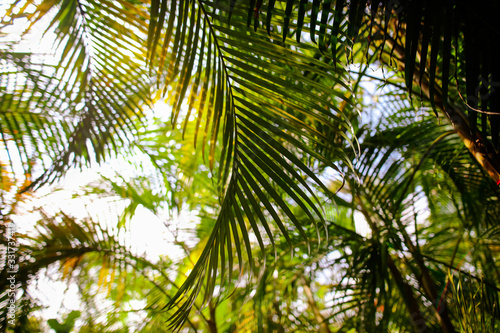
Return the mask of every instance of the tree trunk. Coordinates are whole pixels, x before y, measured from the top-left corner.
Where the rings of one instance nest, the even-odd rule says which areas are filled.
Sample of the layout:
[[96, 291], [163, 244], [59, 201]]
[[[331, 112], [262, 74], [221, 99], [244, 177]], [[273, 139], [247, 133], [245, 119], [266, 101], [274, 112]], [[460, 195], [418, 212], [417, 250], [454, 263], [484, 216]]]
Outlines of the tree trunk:
[[[493, 147], [489, 141], [485, 139], [479, 129], [475, 129], [474, 133], [471, 131], [468, 120], [464, 113], [460, 110], [453, 106], [443, 103], [442, 97], [439, 91], [435, 88], [434, 93], [434, 102], [437, 108], [441, 110], [454, 127], [455, 130], [470, 152], [484, 169], [497, 184], [500, 184], [500, 156], [495, 151]], [[413, 75], [413, 82], [420, 87], [422, 92], [429, 101], [430, 99], [430, 86], [427, 78], [424, 74], [420, 82], [420, 70], [415, 68]], [[400, 66], [404, 67], [405, 49], [400, 45], [396, 43], [388, 35], [386, 40], [388, 45], [393, 48], [395, 54], [398, 58]]]
[[305, 279], [307, 278], [303, 278], [303, 286], [304, 292], [307, 298], [309, 306], [313, 312], [316, 319], [320, 326], [320, 332], [323, 333], [331, 333], [331, 332], [325, 319], [321, 313], [314, 298], [314, 296], [309, 286], [310, 282]]

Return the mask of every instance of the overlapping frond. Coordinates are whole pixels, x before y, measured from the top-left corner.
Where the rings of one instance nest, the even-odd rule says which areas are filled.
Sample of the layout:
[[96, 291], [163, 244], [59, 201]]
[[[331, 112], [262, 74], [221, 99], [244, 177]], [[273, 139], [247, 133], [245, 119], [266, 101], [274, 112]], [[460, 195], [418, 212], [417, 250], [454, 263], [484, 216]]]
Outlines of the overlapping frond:
[[[167, 292], [165, 286], [171, 283], [164, 271], [169, 264], [169, 260], [164, 260], [161, 267], [142, 256], [134, 253], [131, 245], [124, 242], [118, 234], [118, 228], [108, 228], [90, 218], [77, 219], [61, 211], [55, 214], [49, 214], [42, 209], [36, 209], [41, 216], [36, 226], [36, 231], [32, 232], [30, 236], [16, 234], [16, 261], [17, 265], [13, 274], [10, 265], [4, 264], [0, 270], [0, 276], [4, 280], [0, 285], [0, 300], [2, 304], [2, 310], [0, 314], [0, 330], [4, 331], [7, 326], [7, 305], [16, 298], [11, 293], [8, 277], [15, 275], [17, 285], [26, 295], [29, 283], [46, 270], [58, 267], [62, 278], [87, 288], [93, 285], [92, 293], [103, 292], [114, 301], [114, 311], [120, 308], [136, 291], [129, 286], [145, 283], [151, 288], [150, 292], [155, 289], [169, 299], [174, 290]], [[21, 304], [18, 299], [17, 307], [29, 314], [36, 302], [32, 301], [32, 304]], [[108, 316], [108, 321], [105, 326], [111, 327], [112, 322]], [[88, 293], [84, 298], [96, 296]], [[95, 311], [95, 305], [88, 310]]]
[[[500, 53], [496, 42], [500, 35], [500, 27], [494, 15], [500, 6], [492, 2], [475, 4], [465, 1], [420, 1], [402, 0], [366, 1], [322, 0], [240, 1], [221, 0], [215, 2], [220, 10], [230, 19], [238, 3], [246, 14], [247, 26], [257, 31], [275, 32], [282, 36], [283, 41], [289, 42], [291, 37], [297, 41], [317, 43], [317, 48], [337, 64], [346, 64], [354, 61], [368, 63], [379, 60], [386, 65], [397, 65], [404, 78], [410, 97], [416, 85], [419, 94], [429, 100], [434, 109], [443, 111], [452, 123], [466, 127], [465, 131], [469, 132], [474, 145], [486, 147], [487, 153], [480, 152], [479, 160], [496, 182], [500, 176], [500, 157], [499, 153], [500, 131], [499, 116], [497, 110], [500, 99], [497, 87], [500, 81], [500, 70], [493, 58]], [[365, 49], [366, 56], [355, 59], [353, 55], [360, 47]]]
[[[148, 12], [144, 4], [133, 4], [128, 1], [87, 1], [66, 0], [62, 1], [44, 1], [40, 3], [29, 1], [25, 4], [13, 2], [3, 19], [2, 30], [7, 30], [11, 24], [18, 29], [25, 29], [22, 40], [3, 43], [1, 51], [0, 91], [1, 95], [1, 129], [4, 148], [10, 155], [18, 153], [25, 169], [25, 173], [32, 174], [32, 164], [38, 164], [36, 186], [52, 181], [61, 175], [71, 166], [80, 166], [94, 160], [98, 162], [111, 152], [115, 152], [134, 135], [136, 120], [142, 117], [144, 109], [151, 105], [151, 81], [147, 74], [145, 58]], [[43, 29], [45, 37], [38, 41], [29, 36], [39, 29]], [[38, 51], [26, 50], [27, 44], [36, 45]], [[23, 19], [28, 19], [23, 27]]]
[[[177, 327], [182, 323], [203, 285], [206, 285], [205, 296], [211, 298], [217, 277], [222, 281], [231, 276], [236, 262], [241, 273], [246, 262], [241, 254], [248, 254], [248, 263], [253, 263], [249, 232], [255, 235], [260, 246], [264, 250], [263, 232], [273, 241], [270, 218], [287, 240], [292, 229], [305, 236], [303, 227], [289, 207], [288, 200], [292, 200], [314, 221], [323, 220], [311, 183], [321, 184], [309, 161], [319, 160], [333, 168], [338, 168], [309, 147], [320, 145], [338, 154], [338, 159], [349, 164], [349, 159], [334, 142], [316, 129], [320, 126], [328, 129], [353, 148], [352, 127], [339, 105], [348, 103], [350, 95], [345, 72], [317, 58], [316, 47], [294, 43], [283, 44], [281, 35], [271, 31], [250, 32], [247, 28], [247, 6], [237, 3], [226, 8], [223, 2], [214, 1], [171, 2], [163, 1], [153, 5], [150, 39], [150, 62], [158, 65], [160, 80], [165, 82], [165, 91], [173, 108], [172, 124], [178, 128], [195, 127], [194, 141], [199, 145], [216, 177], [220, 200], [220, 213], [206, 247], [185, 284], [181, 287], [175, 301], [171, 305], [179, 303], [179, 311], [174, 315], [173, 326]], [[187, 100], [187, 109], [181, 108]], [[193, 118], [192, 109], [198, 113]], [[183, 125], [177, 125], [182, 119]]]
[[[460, 144], [460, 139], [451, 126], [444, 124], [438, 124], [429, 114], [430, 109], [423, 107], [418, 110], [408, 102], [405, 92], [396, 88], [392, 88], [377, 98], [377, 109], [383, 112], [376, 127], [376, 134], [368, 134], [362, 129], [358, 134], [363, 140], [361, 157], [357, 161], [360, 167], [359, 172], [363, 182], [362, 191], [369, 193], [374, 202], [381, 207], [381, 211], [395, 211], [403, 207], [398, 207], [419, 183], [431, 192], [432, 185], [425, 183], [432, 180], [427, 176], [446, 177], [450, 187], [455, 187], [463, 197], [464, 205], [474, 206], [473, 202], [480, 202], [482, 206], [492, 200], [499, 194], [485, 173], [474, 160], [464, 146]], [[491, 208], [482, 213], [491, 214], [497, 214], [493, 203], [486, 205]], [[482, 199], [469, 197], [478, 193], [484, 195]], [[471, 213], [470, 217], [475, 216], [477, 222], [477, 213]], [[428, 168], [440, 170], [428, 172]], [[439, 178], [442, 183], [446, 180]], [[415, 181], [418, 176], [419, 180]]]
[[[391, 278], [385, 280], [386, 286], [397, 281], [397, 274], [416, 275], [418, 282], [400, 280], [411, 288], [406, 296], [404, 286], [393, 286], [406, 302], [410, 297], [414, 297], [413, 310], [408, 302], [407, 306], [412, 315], [418, 311], [427, 325], [432, 326], [449, 321], [445, 312], [439, 312], [444, 316], [442, 321], [436, 321], [428, 313], [442, 310], [446, 305], [460, 301], [451, 297], [446, 291], [450, 282], [445, 273], [450, 268], [455, 275], [462, 272], [462, 265], [466, 257], [468, 264], [484, 271], [484, 278], [490, 287], [496, 285], [495, 267], [490, 262], [495, 255], [488, 246], [492, 220], [498, 220], [498, 191], [488, 176], [460, 143], [460, 139], [449, 125], [439, 124], [431, 114], [430, 109], [420, 109], [417, 113], [409, 103], [403, 91], [393, 88], [377, 98], [377, 109], [384, 113], [377, 125], [367, 125], [358, 133], [361, 143], [361, 155], [354, 161], [361, 184], [349, 180], [353, 205], [364, 215], [371, 229], [374, 245], [373, 252], [385, 246], [390, 248], [375, 257], [386, 257], [386, 265], [391, 259], [387, 252], [392, 253], [394, 269], [389, 264]], [[400, 262], [394, 252], [413, 259]], [[425, 307], [421, 299], [433, 302], [433, 307]], [[360, 270], [353, 266], [352, 275], [359, 275]], [[386, 318], [391, 322], [397, 319], [390, 315]], [[482, 260], [482, 255], [487, 255], [490, 260]], [[362, 285], [356, 284], [350, 289], [354, 290]], [[496, 294], [494, 290], [488, 295], [494, 298]], [[369, 275], [368, 280], [376, 279], [373, 275]], [[359, 261], [363, 266], [369, 262]], [[434, 287], [424, 286], [430, 282]], [[468, 255], [473, 256], [473, 260], [468, 260]], [[384, 306], [394, 303], [388, 301]]]

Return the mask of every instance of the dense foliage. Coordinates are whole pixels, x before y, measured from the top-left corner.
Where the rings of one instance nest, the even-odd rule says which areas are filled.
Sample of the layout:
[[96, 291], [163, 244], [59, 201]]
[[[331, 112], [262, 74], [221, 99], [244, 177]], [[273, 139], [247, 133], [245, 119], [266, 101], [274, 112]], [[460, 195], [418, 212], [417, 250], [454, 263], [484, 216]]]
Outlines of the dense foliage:
[[[262, 1], [22, 0], [0, 6], [0, 94], [2, 246], [6, 254], [15, 242], [15, 265], [11, 268], [6, 255], [0, 269], [0, 326], [2, 331], [33, 332], [51, 328], [58, 332], [157, 332], [177, 330], [188, 332], [328, 332], [443, 331], [494, 332], [500, 328], [498, 251], [500, 211], [498, 182], [500, 173], [497, 76], [498, 28], [494, 15], [497, 5], [474, 6], [465, 1]], [[104, 202], [115, 217], [107, 220], [90, 208], [84, 217], [59, 204], [56, 210], [36, 199], [37, 193], [55, 188], [69, 171], [99, 164], [117, 171], [73, 192], [78, 201]], [[78, 287], [82, 307], [42, 324], [36, 290], [37, 282], [45, 274]], [[152, 258], [134, 248], [134, 225], [144, 223], [145, 209], [171, 234], [162, 256]], [[38, 221], [34, 230], [11, 233], [27, 211]], [[361, 231], [360, 222], [365, 221], [368, 232]], [[14, 316], [7, 305], [15, 303]], [[12, 270], [16, 281], [11, 288]]]

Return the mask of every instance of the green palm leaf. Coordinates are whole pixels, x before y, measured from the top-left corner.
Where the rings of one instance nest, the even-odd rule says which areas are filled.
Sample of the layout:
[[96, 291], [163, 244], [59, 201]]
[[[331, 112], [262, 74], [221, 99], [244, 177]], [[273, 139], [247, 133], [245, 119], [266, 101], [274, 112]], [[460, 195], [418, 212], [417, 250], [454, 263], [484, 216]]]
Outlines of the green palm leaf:
[[[478, 160], [497, 182], [500, 178], [500, 132], [497, 109], [500, 99], [500, 93], [494, 91], [500, 79], [499, 67], [495, 65], [494, 56], [500, 49], [491, 47], [499, 37], [500, 27], [493, 14], [499, 9], [498, 4], [490, 2], [478, 5], [464, 1], [448, 2], [425, 0], [418, 3], [410, 0], [392, 1], [334, 1], [329, 0], [299, 1], [237, 1], [246, 17], [247, 26], [252, 25], [257, 33], [264, 27], [269, 35], [273, 32], [281, 33], [284, 41], [295, 34], [295, 41], [308, 40], [318, 44], [318, 50], [330, 52], [335, 63], [340, 63], [343, 54], [347, 54], [347, 63], [356, 62], [372, 63], [378, 59], [388, 65], [397, 64], [404, 77], [411, 98], [414, 86], [418, 85], [419, 95], [427, 97], [437, 113], [438, 108], [455, 125], [462, 131], [463, 139], [471, 151], [479, 156]], [[232, 18], [236, 1], [223, 0], [214, 2], [219, 15]], [[366, 58], [353, 57], [359, 48], [365, 48]], [[481, 152], [482, 146], [487, 147], [488, 153]], [[463, 115], [467, 109], [467, 120]], [[435, 13], [443, 13], [442, 17]]]
[[[353, 201], [366, 218], [371, 228], [374, 239], [387, 244], [396, 244], [392, 251], [401, 252], [411, 256], [413, 260], [403, 264], [393, 260], [400, 271], [413, 274], [423, 280], [416, 289], [410, 289], [416, 300], [424, 298], [435, 303], [432, 305], [439, 310], [448, 302], [445, 289], [448, 282], [443, 271], [450, 268], [457, 272], [461, 271], [459, 257], [462, 261], [482, 243], [491, 221], [498, 218], [498, 192], [485, 173], [471, 157], [466, 148], [460, 145], [460, 140], [448, 125], [437, 124], [428, 111], [423, 109], [419, 111], [419, 119], [415, 120], [414, 112], [405, 100], [405, 96], [399, 90], [393, 90], [378, 99], [379, 106], [386, 112], [381, 118], [374, 135], [362, 132], [361, 155], [354, 161], [362, 184], [358, 185], [353, 181], [348, 181]], [[428, 327], [441, 324], [442, 329], [455, 325], [443, 309], [441, 322], [437, 322], [425, 313], [435, 311], [430, 308], [420, 312]], [[492, 266], [480, 259], [474, 260], [474, 264], [485, 268], [489, 284], [494, 286], [497, 279]], [[475, 229], [472, 239], [464, 240], [464, 233]], [[428, 225], [425, 211], [427, 204], [431, 208]], [[417, 303], [415, 309], [423, 309], [422, 305]], [[445, 267], [441, 266], [443, 262], [452, 263]], [[440, 183], [439, 191], [433, 184]], [[491, 252], [485, 247], [483, 254]], [[402, 294], [405, 288], [398, 286]], [[391, 268], [391, 275], [396, 276]], [[352, 271], [359, 272], [359, 268]]]
[[[29, 33], [37, 28], [55, 34], [55, 43], [46, 50], [52, 54], [40, 54], [18, 51], [22, 46], [22, 42], [4, 46], [0, 76], [2, 141], [11, 155], [17, 151], [25, 167], [25, 174], [40, 173], [40, 169], [31, 170], [34, 163], [41, 164], [43, 174], [30, 186], [36, 187], [60, 177], [70, 166], [78, 166], [95, 161], [100, 162], [103, 157], [119, 150], [135, 131], [136, 119], [143, 116], [143, 109], [151, 106], [151, 91], [152, 83], [145, 68], [145, 55], [148, 13], [145, 6], [134, 5], [127, 1], [85, 2], [66, 0], [62, 1], [45, 1], [38, 5], [34, 3], [23, 7], [17, 2], [12, 4], [3, 20], [16, 24], [22, 17], [28, 17], [30, 25], [24, 35], [29, 40]], [[42, 41], [50, 43], [50, 37]]]
[[[308, 182], [322, 184], [307, 161], [308, 157], [320, 160], [337, 170], [336, 166], [311, 149], [312, 145], [320, 145], [337, 154], [339, 159], [349, 163], [347, 156], [315, 128], [320, 125], [347, 141], [352, 148], [354, 144], [347, 133], [352, 132], [352, 127], [348, 119], [335, 101], [349, 101], [346, 73], [313, 57], [317, 52], [314, 47], [293, 43], [287, 46], [281, 42], [282, 37], [272, 31], [251, 33], [247, 29], [247, 7], [238, 3], [225, 9], [222, 2], [200, 1], [172, 3], [163, 2], [151, 15], [153, 19], [149, 35], [150, 45], [150, 61], [159, 66], [159, 80], [165, 80], [165, 91], [173, 108], [172, 124], [174, 128], [181, 119], [184, 123], [183, 128], [194, 125], [195, 143], [200, 143], [203, 154], [208, 156], [208, 165], [216, 172], [220, 201], [220, 212], [211, 235], [204, 250], [190, 275], [170, 305], [179, 305], [172, 322], [173, 327], [178, 327], [187, 317], [190, 308], [204, 284], [206, 300], [211, 298], [217, 277], [224, 281], [224, 275], [233, 271], [233, 251], [236, 251], [240, 275], [246, 265], [253, 262], [248, 228], [258, 237], [259, 243], [263, 247], [258, 224], [262, 225], [268, 237], [273, 238], [268, 218], [263, 214], [263, 210], [271, 217], [285, 238], [289, 240], [289, 222], [305, 237], [302, 225], [288, 206], [288, 200], [294, 201], [309, 215], [312, 221], [322, 220], [322, 212], [309, 196], [314, 193]], [[275, 190], [276, 185], [285, 190], [285, 198]], [[191, 119], [191, 109], [198, 109], [195, 120]], [[246, 253], [248, 263], [244, 261], [242, 253]], [[181, 109], [186, 100], [188, 109]], [[226, 24], [230, 12], [230, 26]]]

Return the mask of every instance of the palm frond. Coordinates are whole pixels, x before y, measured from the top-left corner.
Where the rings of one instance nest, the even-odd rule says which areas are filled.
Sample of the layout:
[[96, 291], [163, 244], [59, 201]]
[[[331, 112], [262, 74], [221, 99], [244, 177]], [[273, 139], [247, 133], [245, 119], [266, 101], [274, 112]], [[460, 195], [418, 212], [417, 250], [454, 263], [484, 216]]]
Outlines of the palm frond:
[[[251, 33], [246, 28], [248, 9], [244, 4], [236, 3], [225, 11], [223, 2], [214, 1], [186, 2], [180, 3], [163, 1], [153, 8], [150, 34], [150, 63], [158, 64], [160, 81], [165, 82], [165, 91], [172, 106], [172, 125], [180, 128], [179, 120], [184, 119], [182, 127], [195, 126], [195, 145], [201, 141], [202, 155], [207, 155], [210, 168], [217, 171], [216, 178], [220, 200], [220, 213], [206, 246], [191, 274], [170, 305], [179, 304], [179, 310], [172, 320], [172, 327], [179, 327], [204, 284], [206, 300], [212, 295], [217, 277], [231, 276], [234, 253], [241, 273], [245, 264], [242, 253], [246, 253], [250, 266], [253, 261], [248, 228], [257, 237], [260, 247], [264, 250], [259, 224], [263, 226], [268, 238], [274, 239], [268, 219], [272, 218], [283, 235], [288, 240], [291, 225], [305, 237], [303, 227], [289, 207], [287, 200], [295, 201], [309, 216], [311, 221], [322, 221], [322, 213], [314, 201], [314, 192], [308, 182], [312, 181], [322, 185], [306, 158], [321, 160], [333, 168], [338, 168], [309, 147], [313, 144], [319, 144], [339, 155], [339, 159], [349, 163], [347, 156], [316, 129], [318, 123], [356, 147], [348, 133], [352, 131], [352, 126], [335, 101], [350, 101], [346, 73], [314, 57], [317, 52], [313, 46], [282, 43], [282, 36], [272, 31]], [[275, 190], [276, 185], [285, 191], [284, 197]], [[197, 109], [196, 120], [192, 120], [191, 109]], [[181, 109], [185, 100], [188, 105], [187, 111]]]
[[[5, 304], [15, 299], [17, 306], [28, 314], [35, 309], [29, 309], [36, 305], [35, 299], [25, 304], [11, 294], [8, 277], [15, 273], [16, 282], [26, 295], [24, 297], [31, 297], [27, 289], [30, 283], [47, 269], [56, 267], [59, 271], [62, 280], [70, 281], [83, 288], [92, 288], [92, 294], [85, 294], [83, 298], [97, 296], [93, 293], [104, 292], [113, 302], [113, 311], [119, 311], [122, 307], [123, 303], [128, 301], [136, 291], [128, 286], [144, 283], [150, 287], [149, 292], [157, 291], [169, 300], [175, 288], [169, 291], [174, 283], [168, 277], [166, 273], [169, 263], [168, 259], [164, 259], [160, 266], [133, 251], [131, 245], [119, 239], [118, 228], [108, 228], [90, 218], [77, 219], [61, 211], [55, 214], [49, 214], [42, 209], [35, 209], [42, 216], [36, 226], [36, 231], [29, 235], [16, 235], [17, 244], [16, 261], [18, 265], [13, 274], [9, 265], [3, 265], [0, 271], [0, 276], [5, 280], [0, 285], [0, 301]], [[7, 306], [0, 314], [0, 328], [4, 329], [7, 325]], [[110, 328], [114, 322], [110, 319], [106, 326]], [[89, 308], [90, 313], [96, 311], [95, 306]]]
[[[224, 0], [213, 2], [219, 16], [227, 17], [230, 27], [237, 21], [244, 22], [257, 33], [280, 34], [284, 42], [293, 36], [297, 42], [311, 41], [336, 64], [348, 64], [354, 61], [369, 63], [379, 60], [388, 65], [397, 64], [404, 77], [411, 98], [414, 86], [418, 86], [418, 93], [429, 100], [435, 110], [441, 110], [454, 125], [465, 127], [465, 133], [470, 129], [470, 138], [464, 140], [466, 144], [471, 140], [479, 154], [478, 161], [488, 170], [495, 181], [500, 180], [500, 157], [499, 153], [500, 131], [496, 106], [500, 100], [500, 93], [495, 92], [500, 76], [500, 72], [492, 59], [500, 50], [496, 47], [491, 48], [500, 35], [500, 26], [493, 15], [498, 9], [498, 4], [491, 3], [476, 5], [463, 1], [448, 2], [425, 0], [418, 3], [410, 0], [392, 1], [333, 1], [329, 0], [301, 1], [237, 1]], [[159, 2], [154, 9], [158, 19], [150, 30], [150, 40], [158, 41], [158, 28], [163, 24], [165, 15], [168, 11], [166, 2]], [[240, 7], [246, 18], [231, 20]], [[353, 57], [361, 47], [365, 49], [366, 57]], [[482, 146], [486, 147], [487, 153], [479, 151]], [[468, 112], [468, 117], [464, 116], [464, 109]], [[346, 54], [346, 62], [341, 60]], [[442, 17], [436, 13], [444, 13]]]
[[[498, 190], [475, 160], [470, 155], [467, 149], [460, 144], [460, 138], [452, 131], [449, 125], [438, 124], [429, 113], [430, 110], [421, 109], [416, 120], [414, 111], [405, 100], [405, 95], [393, 90], [377, 100], [385, 111], [392, 110], [382, 116], [374, 134], [369, 127], [360, 134], [361, 154], [355, 162], [361, 183], [358, 187], [355, 182], [349, 181], [356, 206], [366, 216], [375, 238], [394, 245], [394, 250], [414, 259], [400, 266], [421, 281], [413, 293], [432, 302], [435, 309], [430, 308], [421, 311], [428, 325], [438, 325], [427, 312], [439, 311], [440, 315], [446, 316], [445, 304], [451, 301], [443, 291], [449, 283], [444, 272], [449, 268], [460, 271], [461, 260], [477, 251], [491, 258], [495, 257], [487, 248], [479, 247], [489, 236], [485, 236], [485, 230], [491, 230], [490, 221], [498, 218]], [[469, 261], [471, 266], [484, 268], [487, 283], [494, 286], [498, 280], [495, 274], [496, 269], [481, 258], [475, 258]], [[462, 239], [470, 230], [474, 230], [472, 239]], [[429, 281], [436, 287], [424, 287]], [[443, 267], [441, 262], [449, 262], [448, 266]], [[438, 191], [434, 185], [441, 184]], [[430, 207], [429, 213], [422, 210]], [[440, 297], [437, 290], [443, 293]]]
[[[46, 36], [41, 40], [49, 46], [40, 48], [46, 53], [23, 52], [23, 41], [3, 46], [1, 53], [2, 69], [0, 75], [2, 141], [11, 156], [17, 151], [28, 175], [35, 173], [39, 176], [30, 187], [36, 187], [52, 181], [63, 174], [68, 168], [102, 160], [104, 156], [116, 151], [134, 135], [136, 119], [143, 117], [143, 109], [151, 106], [151, 94], [152, 84], [145, 67], [145, 56], [148, 13], [145, 5], [134, 5], [127, 1], [102, 2], [65, 0], [61, 1], [45, 1], [38, 5], [31, 1], [22, 6], [17, 1], [11, 5], [2, 21], [16, 25], [24, 17], [30, 18], [30, 24], [23, 36], [29, 42], [29, 33], [42, 28]], [[31, 170], [35, 162], [43, 170], [40, 175], [40, 169]]]

